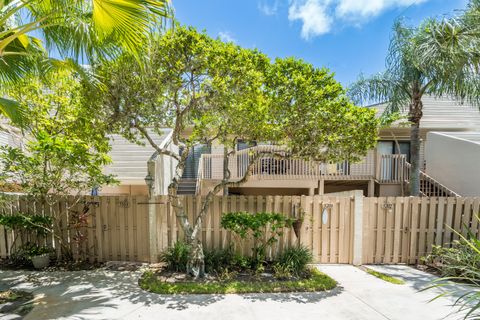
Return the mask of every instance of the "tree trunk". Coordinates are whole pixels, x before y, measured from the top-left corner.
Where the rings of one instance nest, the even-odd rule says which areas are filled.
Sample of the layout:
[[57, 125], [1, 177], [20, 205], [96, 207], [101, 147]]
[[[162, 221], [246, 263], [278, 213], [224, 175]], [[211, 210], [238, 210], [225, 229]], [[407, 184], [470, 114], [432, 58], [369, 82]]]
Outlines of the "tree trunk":
[[420, 193], [420, 144], [419, 127], [419, 123], [412, 123], [411, 128], [411, 135], [410, 158], [411, 162], [410, 181], [410, 196], [418, 196]]
[[416, 94], [414, 97], [410, 105], [409, 118], [410, 123], [411, 121], [410, 154], [411, 167], [410, 176], [410, 196], [420, 196], [420, 127], [420, 121], [423, 114], [422, 110], [423, 106], [420, 95]]
[[[228, 169], [229, 163], [228, 154], [228, 150], [227, 146], [224, 146], [223, 149], [224, 149], [223, 168], [223, 180], [227, 182], [230, 177], [229, 178], [229, 173]], [[228, 186], [226, 185], [224, 185], [223, 190], [223, 195], [226, 196], [228, 195]]]
[[190, 252], [189, 259], [187, 265], [187, 274], [191, 275], [195, 278], [203, 278], [205, 275], [205, 266], [204, 259], [203, 246], [201, 242], [196, 238], [189, 238], [188, 243], [190, 247]]

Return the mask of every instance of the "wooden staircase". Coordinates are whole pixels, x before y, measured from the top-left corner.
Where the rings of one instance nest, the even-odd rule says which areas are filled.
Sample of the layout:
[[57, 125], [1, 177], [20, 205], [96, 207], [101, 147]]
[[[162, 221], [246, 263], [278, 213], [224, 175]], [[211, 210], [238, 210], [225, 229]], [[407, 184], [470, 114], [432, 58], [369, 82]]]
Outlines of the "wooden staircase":
[[179, 183], [177, 193], [179, 195], [195, 195], [196, 191], [197, 180], [195, 179], [187, 179], [183, 178], [179, 180]]
[[[458, 194], [422, 171], [420, 171], [420, 192], [421, 196], [434, 197], [459, 197], [462, 196]], [[405, 184], [408, 188], [409, 183], [409, 179], [411, 168], [411, 164], [407, 162], [406, 165]]]

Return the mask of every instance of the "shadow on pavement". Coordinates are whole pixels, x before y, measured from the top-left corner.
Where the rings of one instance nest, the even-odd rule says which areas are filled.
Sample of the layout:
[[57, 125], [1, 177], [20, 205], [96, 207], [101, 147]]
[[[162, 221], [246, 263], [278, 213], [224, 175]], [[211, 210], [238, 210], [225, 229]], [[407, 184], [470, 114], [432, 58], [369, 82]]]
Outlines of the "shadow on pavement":
[[[141, 272], [115, 271], [100, 270], [91, 271], [51, 272], [17, 271], [0, 271], [0, 288], [14, 288], [32, 292], [35, 296], [35, 306], [25, 319], [53, 319], [65, 317], [72, 319], [84, 319], [88, 317], [98, 318], [106, 315], [106, 318], [114, 318], [122, 316], [145, 306], [162, 305], [169, 309], [180, 310], [185, 310], [191, 307], [206, 306], [225, 299], [225, 295], [161, 295], [148, 292], [143, 290], [137, 285]], [[340, 294], [343, 290], [340, 286], [332, 290], [325, 292], [258, 294], [241, 294], [242, 298], [253, 302], [258, 301], [295, 302], [300, 304], [313, 303]]]

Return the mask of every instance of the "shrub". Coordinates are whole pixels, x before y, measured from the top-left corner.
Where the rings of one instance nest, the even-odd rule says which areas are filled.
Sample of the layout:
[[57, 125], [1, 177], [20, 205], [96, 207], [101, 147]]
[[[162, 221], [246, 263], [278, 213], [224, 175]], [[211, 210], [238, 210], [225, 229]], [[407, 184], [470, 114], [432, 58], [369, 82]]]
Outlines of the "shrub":
[[186, 272], [186, 268], [190, 251], [190, 246], [186, 243], [182, 241], [177, 241], [174, 245], [166, 250], [160, 254], [160, 261], [165, 262], [168, 270], [180, 272]]
[[292, 277], [292, 272], [290, 267], [288, 266], [283, 265], [279, 263], [275, 263], [273, 266], [273, 274], [276, 279], [288, 279]]
[[[480, 243], [480, 239], [477, 238], [475, 233], [464, 224], [464, 228], [468, 231], [466, 236], [455, 230], [453, 231], [459, 236], [460, 240], [453, 243], [451, 248], [434, 247], [432, 253], [424, 260], [431, 265], [436, 267], [444, 276], [436, 281], [429, 287], [423, 290], [448, 285], [451, 280], [464, 282], [468, 284], [470, 288], [467, 292], [461, 287], [455, 287], [447, 292], [441, 294], [438, 297], [449, 295], [455, 298], [454, 306], [459, 307], [458, 311], [467, 311], [463, 319], [480, 319]], [[476, 219], [480, 222], [480, 218], [476, 215]]]
[[230, 247], [223, 249], [204, 249], [204, 253], [205, 271], [208, 273], [214, 272], [218, 273], [235, 265], [235, 255], [232, 248]]
[[307, 265], [313, 261], [313, 257], [310, 250], [304, 246], [298, 246], [296, 247], [291, 247], [286, 249], [283, 253], [279, 255], [277, 263], [281, 267], [283, 271], [289, 270], [293, 274], [299, 276], [307, 271]]
[[[262, 212], [253, 214], [248, 212], [231, 212], [223, 215], [221, 221], [221, 226], [224, 228], [233, 232], [241, 238], [245, 239], [249, 238], [253, 240], [254, 246], [252, 249], [254, 263], [255, 267], [259, 264], [263, 263], [265, 259], [266, 249], [274, 244], [283, 233], [283, 228], [292, 226], [294, 219], [288, 218], [279, 213], [274, 213]], [[268, 237], [264, 236], [267, 234], [271, 235]]]
[[441, 276], [448, 277], [463, 277], [480, 280], [480, 254], [465, 240], [456, 241], [452, 242], [452, 247], [448, 248], [440, 246], [433, 246], [432, 251], [429, 255], [423, 258], [424, 261], [427, 265], [436, 269], [440, 272]]

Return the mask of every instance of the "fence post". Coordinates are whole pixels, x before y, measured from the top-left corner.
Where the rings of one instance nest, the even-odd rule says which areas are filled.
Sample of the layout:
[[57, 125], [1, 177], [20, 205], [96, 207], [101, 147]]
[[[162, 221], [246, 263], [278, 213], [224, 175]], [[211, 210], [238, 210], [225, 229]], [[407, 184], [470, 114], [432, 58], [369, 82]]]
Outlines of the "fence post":
[[156, 162], [151, 160], [147, 162], [147, 175], [145, 180], [149, 189], [148, 210], [148, 214], [149, 226], [148, 230], [149, 246], [149, 251], [150, 263], [154, 263], [158, 262], [157, 237], [157, 232], [156, 228], [157, 224], [157, 216], [155, 200], [155, 186], [157, 183], [155, 180], [155, 170]]
[[353, 242], [353, 265], [362, 265], [363, 241], [363, 199], [364, 199], [362, 190], [355, 190], [354, 199], [354, 219]]

